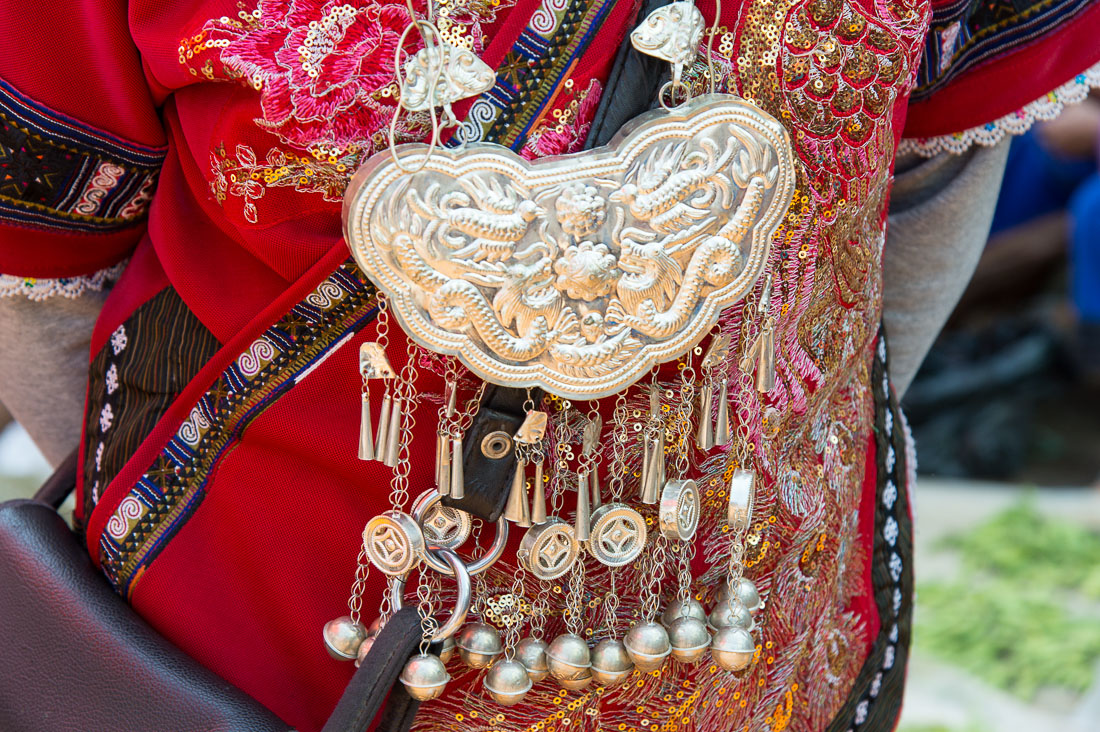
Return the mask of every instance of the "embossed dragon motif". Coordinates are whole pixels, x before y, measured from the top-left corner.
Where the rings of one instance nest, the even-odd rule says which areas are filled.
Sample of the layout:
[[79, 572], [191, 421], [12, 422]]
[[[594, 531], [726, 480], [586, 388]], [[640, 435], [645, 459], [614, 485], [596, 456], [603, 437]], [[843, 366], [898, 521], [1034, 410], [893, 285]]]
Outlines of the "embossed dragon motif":
[[[356, 176], [344, 202], [347, 240], [364, 272], [388, 295], [403, 326], [414, 339], [432, 350], [455, 354], [486, 380], [514, 386], [538, 385], [558, 394], [586, 399], [610, 393], [640, 378], [653, 365], [679, 356], [705, 335], [722, 311], [749, 290], [764, 266], [770, 239], [791, 199], [795, 172], [787, 135], [777, 120], [734, 96], [701, 97], [675, 112], [650, 114], [606, 148], [531, 164], [499, 146], [473, 145], [461, 152], [437, 151], [416, 174], [403, 174], [387, 153], [372, 158]], [[423, 146], [402, 146], [397, 154], [415, 168], [423, 162]]]

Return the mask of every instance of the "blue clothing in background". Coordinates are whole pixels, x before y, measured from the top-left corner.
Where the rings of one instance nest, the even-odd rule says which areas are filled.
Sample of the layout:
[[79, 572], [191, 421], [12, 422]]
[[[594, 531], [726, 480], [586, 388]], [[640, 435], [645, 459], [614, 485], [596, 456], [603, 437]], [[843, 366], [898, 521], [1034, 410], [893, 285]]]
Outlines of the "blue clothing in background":
[[1078, 188], [1070, 201], [1069, 208], [1072, 221], [1071, 225], [1070, 262], [1071, 292], [1078, 314], [1082, 321], [1100, 325], [1100, 175], [1095, 173]]
[[1065, 209], [1073, 193], [1084, 180], [1097, 171], [1094, 159], [1073, 160], [1056, 157], [1041, 146], [1034, 130], [1013, 139], [1010, 149], [1005, 174], [992, 225], [991, 234], [1017, 226], [1045, 214]]

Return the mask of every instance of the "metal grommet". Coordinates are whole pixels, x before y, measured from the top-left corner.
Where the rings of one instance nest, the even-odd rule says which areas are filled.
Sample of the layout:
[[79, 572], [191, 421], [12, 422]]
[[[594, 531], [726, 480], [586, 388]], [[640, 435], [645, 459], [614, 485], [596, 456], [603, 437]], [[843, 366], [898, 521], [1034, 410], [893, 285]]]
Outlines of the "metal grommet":
[[[430, 545], [424, 554], [426, 561], [428, 557], [448, 569], [446, 574], [456, 577], [457, 591], [454, 610], [446, 623], [441, 625], [431, 638], [432, 642], [442, 641], [455, 635], [462, 626], [470, 609], [472, 597], [471, 573], [461, 558], [451, 550]], [[403, 608], [403, 596], [408, 575], [391, 579], [391, 600], [394, 612]]]
[[481, 450], [484, 456], [491, 459], [499, 459], [507, 456], [512, 451], [512, 437], [507, 433], [503, 431], [495, 431], [485, 436], [481, 443]]
[[[493, 542], [486, 554], [466, 566], [467, 571], [473, 576], [482, 573], [498, 560], [503, 553], [508, 538], [509, 522], [502, 516], [496, 520], [496, 534]], [[451, 568], [430, 551], [423, 551], [421, 557], [425, 563], [434, 570], [443, 574], [450, 576], [452, 572]]]

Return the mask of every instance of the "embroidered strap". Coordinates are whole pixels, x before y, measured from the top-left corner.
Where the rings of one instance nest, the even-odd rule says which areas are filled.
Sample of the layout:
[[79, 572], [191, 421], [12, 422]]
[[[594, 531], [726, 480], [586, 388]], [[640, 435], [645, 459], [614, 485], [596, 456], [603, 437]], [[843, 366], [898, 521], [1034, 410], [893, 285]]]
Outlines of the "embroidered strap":
[[151, 148], [124, 141], [43, 107], [0, 80], [0, 221], [80, 232], [104, 232], [124, 227], [137, 221], [146, 213], [167, 148]]
[[961, 154], [975, 144], [991, 146], [1001, 141], [1007, 135], [1019, 135], [1028, 131], [1036, 121], [1053, 119], [1059, 115], [1066, 106], [1080, 103], [1086, 99], [1092, 89], [1100, 88], [1100, 64], [1096, 64], [1042, 97], [1007, 115], [984, 125], [949, 135], [926, 138], [908, 138], [901, 141], [898, 154], [915, 153], [925, 157], [931, 157], [943, 152]]

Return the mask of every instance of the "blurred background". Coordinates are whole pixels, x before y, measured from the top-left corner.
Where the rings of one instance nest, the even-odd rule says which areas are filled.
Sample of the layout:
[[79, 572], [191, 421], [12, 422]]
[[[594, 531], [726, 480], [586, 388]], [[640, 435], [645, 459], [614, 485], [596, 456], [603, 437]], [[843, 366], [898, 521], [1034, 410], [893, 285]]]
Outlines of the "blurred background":
[[970, 286], [903, 401], [918, 447], [916, 546], [917, 594], [913, 657], [901, 732], [1100, 732], [1100, 173], [1100, 99], [1092, 98], [1013, 141], [991, 235]]
[[[1100, 99], [1093, 98], [1014, 140], [992, 233], [974, 279], [903, 401], [919, 448], [919, 480], [916, 489], [917, 609], [903, 732], [1100, 732], [1100, 171]], [[31, 494], [50, 469], [24, 432], [0, 410], [0, 500]]]

